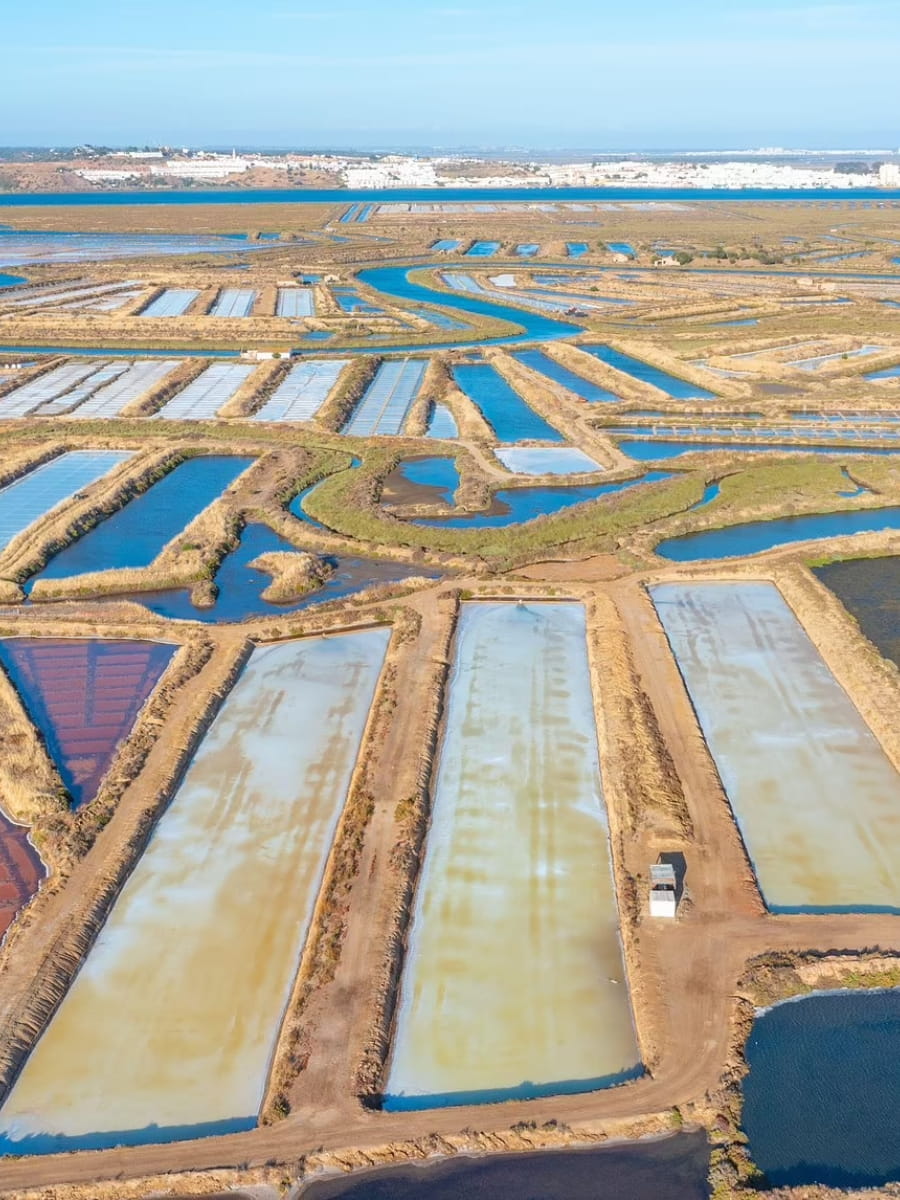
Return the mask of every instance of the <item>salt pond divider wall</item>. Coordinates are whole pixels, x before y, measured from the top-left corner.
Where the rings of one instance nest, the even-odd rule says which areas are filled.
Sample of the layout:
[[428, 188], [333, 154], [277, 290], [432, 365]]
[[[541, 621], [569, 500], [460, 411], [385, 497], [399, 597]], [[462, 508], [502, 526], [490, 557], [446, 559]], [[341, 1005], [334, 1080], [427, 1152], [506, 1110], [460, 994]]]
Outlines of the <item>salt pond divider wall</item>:
[[256, 650], [210, 728], [173, 801], [122, 892], [72, 986], [31, 1055], [0, 1112], [0, 1151], [18, 1153], [158, 1142], [245, 1129], [255, 1125], [282, 1016], [297, 969], [388, 644], [388, 629], [278, 644]]

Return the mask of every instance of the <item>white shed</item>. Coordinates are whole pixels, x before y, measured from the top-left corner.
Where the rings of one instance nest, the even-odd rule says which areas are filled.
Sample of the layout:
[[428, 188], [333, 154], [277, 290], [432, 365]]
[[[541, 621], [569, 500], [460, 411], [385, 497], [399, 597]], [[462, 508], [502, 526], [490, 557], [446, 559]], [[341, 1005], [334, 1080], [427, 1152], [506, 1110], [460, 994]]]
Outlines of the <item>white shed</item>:
[[675, 918], [677, 909], [676, 890], [676, 878], [674, 866], [669, 863], [657, 863], [650, 866], [650, 916], [654, 917]]

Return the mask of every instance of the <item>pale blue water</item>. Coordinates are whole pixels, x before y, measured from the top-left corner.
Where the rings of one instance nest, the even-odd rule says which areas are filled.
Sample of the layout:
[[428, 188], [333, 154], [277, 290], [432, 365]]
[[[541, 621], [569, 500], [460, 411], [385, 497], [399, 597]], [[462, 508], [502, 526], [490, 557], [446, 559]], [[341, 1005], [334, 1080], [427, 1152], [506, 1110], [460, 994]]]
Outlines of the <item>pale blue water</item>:
[[891, 367], [864, 375], [865, 379], [870, 381], [883, 379], [894, 378], [900, 376], [900, 364]]
[[748, 1136], [751, 1156], [774, 1188], [819, 1184], [838, 1189], [872, 1188], [900, 1179], [900, 1141], [897, 1114], [900, 1103], [900, 1079], [896, 1067], [900, 1041], [900, 992], [893, 989], [873, 992], [845, 991], [817, 995], [778, 1005], [756, 1018], [746, 1049], [749, 1072], [744, 1081], [743, 1127]]
[[466, 253], [465, 257], [491, 257], [500, 249], [501, 243], [498, 241], [480, 241], [474, 243]]
[[590, 354], [606, 364], [643, 382], [649, 383], [676, 399], [716, 399], [715, 394], [703, 388], [605, 345], [579, 344], [579, 349]]
[[458, 437], [458, 427], [452, 412], [444, 405], [436, 403], [427, 428], [426, 437], [436, 439], [454, 439]]
[[494, 493], [492, 507], [485, 512], [442, 518], [422, 518], [409, 523], [442, 528], [498, 528], [526, 522], [543, 515], [549, 515], [606, 495], [622, 493], [642, 484], [658, 482], [672, 478], [672, 473], [658, 471], [647, 473], [639, 478], [615, 483], [574, 486], [548, 486], [502, 489]]
[[527, 366], [566, 388], [587, 402], [620, 402], [620, 397], [568, 369], [540, 350], [526, 350], [514, 353], [512, 357]]
[[634, 249], [630, 244], [622, 242], [614, 242], [610, 243], [606, 243], [608, 249], [613, 252], [616, 253], [628, 255], [631, 257], [635, 257], [635, 253]]
[[566, 242], [566, 253], [569, 258], [578, 258], [583, 256], [588, 253], [589, 249], [588, 243], [580, 242]]
[[534, 257], [538, 252], [540, 248], [539, 244], [533, 243], [518, 244], [515, 248], [515, 252], [518, 257]]
[[256, 460], [250, 457], [201, 456], [184, 461], [144, 492], [58, 553], [30, 583], [39, 578], [64, 579], [85, 573], [120, 568], [142, 568], [150, 565], [166, 545]]
[[109, 348], [74, 346], [38, 346], [0, 345], [0, 352], [25, 354], [41, 356], [52, 355], [60, 355], [84, 357], [99, 357], [140, 358], [163, 357], [227, 359], [239, 357], [240, 351], [234, 350], [149, 349], [113, 347]]
[[492, 365], [486, 364], [467, 364], [452, 367], [452, 375], [457, 385], [479, 408], [500, 442], [509, 443], [532, 439], [561, 442], [565, 440], [562, 434], [551, 426], [520, 397]]
[[741, 319], [726, 321], [712, 323], [712, 327], [727, 327], [750, 326], [758, 325], [759, 320], [755, 318]]
[[238, 546], [225, 557], [215, 577], [218, 595], [213, 607], [198, 609], [191, 603], [189, 591], [184, 589], [129, 594], [125, 597], [166, 618], [199, 621], [205, 623], [236, 623], [255, 617], [290, 613], [351, 595], [375, 584], [401, 581], [412, 576], [439, 578], [439, 573], [427, 568], [347, 556], [325, 556], [335, 571], [319, 589], [287, 604], [276, 605], [262, 599], [262, 594], [271, 582], [271, 576], [248, 565], [261, 555], [272, 552], [296, 552], [298, 548], [262, 524], [250, 524], [245, 527]]
[[457, 239], [439, 239], [430, 246], [431, 251], [448, 253], [457, 250], [462, 243]]
[[863, 533], [900, 529], [900, 506], [879, 509], [854, 510], [847, 512], [805, 515], [743, 524], [721, 529], [703, 531], [661, 541], [655, 548], [656, 554], [671, 561], [689, 562], [751, 555], [796, 542]]

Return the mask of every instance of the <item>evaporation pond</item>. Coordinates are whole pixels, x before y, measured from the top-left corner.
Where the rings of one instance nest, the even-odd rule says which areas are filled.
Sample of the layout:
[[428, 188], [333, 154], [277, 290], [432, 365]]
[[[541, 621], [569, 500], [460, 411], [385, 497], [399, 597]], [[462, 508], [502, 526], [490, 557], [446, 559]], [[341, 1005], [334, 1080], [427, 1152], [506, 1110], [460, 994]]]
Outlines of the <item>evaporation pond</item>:
[[168, 543], [183, 530], [256, 460], [250, 457], [198, 456], [179, 463], [159, 481], [56, 555], [37, 578], [58, 579], [109, 569], [130, 568], [138, 569], [149, 566]]
[[704, 1132], [692, 1132], [661, 1138], [596, 1147], [512, 1154], [452, 1155], [445, 1159], [314, 1180], [301, 1188], [300, 1200], [502, 1200], [507, 1197], [538, 1198], [542, 1200], [708, 1200], [709, 1146]]
[[883, 655], [900, 667], [900, 557], [889, 556], [844, 561], [813, 568], [813, 573], [835, 594], [859, 625], [862, 632]]
[[477, 363], [453, 366], [452, 374], [457, 386], [478, 407], [500, 442], [516, 442], [521, 440], [564, 441], [563, 435], [551, 426], [525, 402], [500, 373], [491, 364]]
[[134, 456], [132, 451], [103, 451], [78, 450], [67, 452], [32, 470], [0, 491], [0, 551], [35, 521], [101, 478], [113, 469]]
[[387, 648], [389, 631], [378, 630], [274, 644], [255, 650], [218, 713], [74, 981], [0, 1109], [0, 1152], [21, 1154], [165, 1142], [255, 1127], [283, 1014], [291, 990]]
[[808, 1184], [838, 1189], [875, 1188], [900, 1178], [900, 1142], [897, 1131], [900, 1084], [896, 1067], [900, 1043], [900, 990], [837, 991], [779, 1004], [757, 1017], [745, 1049], [749, 1070], [743, 1084], [744, 1103], [742, 1125], [749, 1138], [749, 1152], [773, 1188], [801, 1187]]
[[618, 402], [621, 398], [615, 394], [568, 369], [544, 352], [537, 350], [527, 350], [513, 353], [512, 357], [524, 365], [561, 385], [587, 402]]
[[776, 912], [900, 911], [895, 865], [900, 854], [900, 777], [847, 693], [843, 690], [775, 585], [767, 582], [662, 584], [651, 588], [651, 594], [739, 827], [768, 908]]
[[641, 1071], [619, 938], [619, 922], [600, 775], [584, 611], [578, 603], [501, 603], [464, 603], [459, 622], [431, 820], [412, 922], [386, 1089], [385, 1108], [400, 1110], [588, 1091], [634, 1078]]
[[699, 386], [665, 371], [641, 360], [636, 359], [607, 345], [597, 345], [579, 344], [578, 349], [593, 356], [609, 366], [642, 382], [650, 384], [675, 399], [716, 399], [715, 394]]
[[140, 712], [169, 663], [176, 647], [158, 642], [69, 639], [11, 638], [0, 640], [0, 663], [15, 687], [76, 807], [92, 801], [121, 744], [130, 732]]
[[563, 476], [576, 474], [595, 473], [603, 469], [597, 462], [577, 447], [523, 447], [513, 446], [499, 449], [495, 452], [497, 457], [507, 469], [513, 473], [525, 475], [556, 475]]

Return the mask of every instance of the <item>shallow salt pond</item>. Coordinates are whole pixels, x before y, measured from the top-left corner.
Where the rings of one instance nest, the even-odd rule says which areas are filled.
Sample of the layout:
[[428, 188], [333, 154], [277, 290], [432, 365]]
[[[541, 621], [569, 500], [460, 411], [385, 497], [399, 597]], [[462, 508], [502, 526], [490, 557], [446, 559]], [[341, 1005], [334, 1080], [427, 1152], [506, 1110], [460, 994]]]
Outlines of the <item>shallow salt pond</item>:
[[536, 413], [492, 365], [485, 363], [455, 365], [451, 369], [455, 384], [478, 408], [500, 442], [514, 442], [527, 439], [554, 441], [564, 441], [563, 435]]
[[619, 938], [619, 923], [599, 765], [583, 607], [574, 603], [473, 603], [462, 606], [425, 859], [417, 892], [386, 1089], [385, 1108], [399, 1110], [587, 1091], [621, 1082], [641, 1073]]
[[660, 584], [649, 590], [726, 792], [768, 908], [776, 912], [900, 911], [895, 867], [900, 850], [900, 777], [846, 692], [842, 689], [778, 589], [771, 582]]
[[514, 447], [499, 448], [494, 452], [498, 460], [512, 473], [528, 475], [569, 475], [600, 472], [604, 469], [593, 459], [580, 449], [573, 447]]
[[24, 1067], [0, 1112], [0, 1151], [16, 1154], [163, 1142], [254, 1127], [277, 1035], [301, 954], [386, 651], [389, 631], [378, 630], [271, 645], [256, 649], [204, 739], [179, 788], [63, 1002]]

